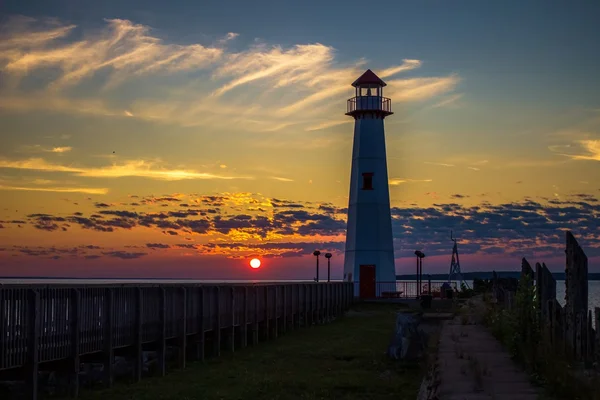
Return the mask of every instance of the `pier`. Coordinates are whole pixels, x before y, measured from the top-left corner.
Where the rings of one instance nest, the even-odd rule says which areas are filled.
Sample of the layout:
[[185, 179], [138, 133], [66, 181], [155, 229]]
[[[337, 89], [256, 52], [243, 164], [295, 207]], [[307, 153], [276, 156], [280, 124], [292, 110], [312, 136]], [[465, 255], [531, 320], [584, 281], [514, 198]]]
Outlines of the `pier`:
[[219, 356], [222, 349], [232, 351], [263, 340], [273, 339], [287, 330], [328, 322], [342, 315], [353, 302], [353, 283], [329, 283], [193, 284], [46, 285], [16, 285], [0, 286], [0, 378], [11, 376], [25, 377], [29, 399], [36, 399], [38, 392], [38, 377], [41, 366], [52, 365], [69, 372], [69, 384], [71, 395], [78, 396], [80, 368], [83, 357], [91, 357], [103, 363], [103, 380], [106, 387], [111, 387], [114, 382], [115, 352], [126, 353], [133, 359], [133, 381], [141, 381], [144, 361], [144, 348], [156, 350], [158, 375], [165, 375], [167, 368], [167, 346], [177, 347], [177, 367], [185, 368], [187, 358], [202, 360], [208, 355]]

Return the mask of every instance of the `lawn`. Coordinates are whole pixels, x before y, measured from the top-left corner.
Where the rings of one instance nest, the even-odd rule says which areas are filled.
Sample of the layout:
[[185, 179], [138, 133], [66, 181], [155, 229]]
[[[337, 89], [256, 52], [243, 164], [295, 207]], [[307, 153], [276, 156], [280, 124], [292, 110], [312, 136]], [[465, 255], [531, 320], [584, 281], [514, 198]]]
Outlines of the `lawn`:
[[355, 306], [345, 317], [330, 324], [288, 332], [276, 339], [232, 353], [223, 352], [219, 358], [208, 359], [203, 363], [190, 363], [185, 370], [173, 370], [164, 378], [146, 378], [136, 384], [119, 384], [111, 389], [94, 391], [83, 390], [80, 397], [85, 400], [156, 399], [328, 399], [415, 399], [424, 373], [422, 367], [416, 363], [406, 364], [388, 359], [385, 353], [392, 335], [397, 308], [388, 305]]

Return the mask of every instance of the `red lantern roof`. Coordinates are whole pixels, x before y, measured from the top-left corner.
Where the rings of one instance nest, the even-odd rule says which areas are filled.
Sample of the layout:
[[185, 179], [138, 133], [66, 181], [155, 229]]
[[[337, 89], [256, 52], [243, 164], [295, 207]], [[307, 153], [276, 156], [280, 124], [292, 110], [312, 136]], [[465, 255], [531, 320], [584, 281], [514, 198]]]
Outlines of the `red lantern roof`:
[[362, 85], [371, 84], [378, 85], [382, 87], [386, 86], [386, 83], [382, 80], [374, 73], [369, 69], [367, 71], [362, 74], [359, 78], [352, 83], [352, 86], [356, 87]]

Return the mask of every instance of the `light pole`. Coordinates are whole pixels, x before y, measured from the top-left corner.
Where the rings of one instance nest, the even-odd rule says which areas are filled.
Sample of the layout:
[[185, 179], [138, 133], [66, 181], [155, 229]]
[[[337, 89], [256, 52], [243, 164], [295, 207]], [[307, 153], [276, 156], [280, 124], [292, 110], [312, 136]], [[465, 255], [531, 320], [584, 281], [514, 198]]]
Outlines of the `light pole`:
[[313, 254], [316, 258], [316, 276], [314, 279], [315, 282], [319, 282], [319, 255], [322, 253], [318, 250], [314, 250]]
[[417, 285], [417, 292], [416, 294], [418, 299], [420, 297], [421, 289], [421, 281], [422, 263], [422, 259], [425, 255], [421, 251], [417, 250], [413, 253], [415, 254], [417, 258], [416, 271], [417, 277], [416, 275]]
[[327, 260], [328, 264], [328, 271], [327, 278], [327, 282], [330, 282], [330, 260], [332, 256], [332, 254], [330, 253], [326, 253], [325, 256]]

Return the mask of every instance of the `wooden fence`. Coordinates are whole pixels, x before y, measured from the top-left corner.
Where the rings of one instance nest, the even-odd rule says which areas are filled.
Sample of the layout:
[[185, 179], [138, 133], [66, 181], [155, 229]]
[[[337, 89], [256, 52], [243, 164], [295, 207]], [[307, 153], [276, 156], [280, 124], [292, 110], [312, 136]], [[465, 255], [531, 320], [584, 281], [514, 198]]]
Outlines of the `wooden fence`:
[[222, 347], [232, 350], [263, 339], [276, 338], [280, 332], [317, 323], [323, 323], [343, 314], [353, 301], [352, 283], [331, 283], [299, 283], [211, 285], [135, 285], [16, 285], [0, 286], [0, 372], [21, 368], [25, 373], [30, 398], [37, 398], [38, 372], [41, 363], [64, 361], [69, 364], [71, 393], [76, 396], [79, 389], [80, 357], [98, 352], [104, 359], [104, 381], [108, 387], [112, 386], [114, 378], [114, 351], [127, 347], [134, 352], [134, 380], [139, 381], [142, 375], [144, 346], [153, 345], [157, 350], [158, 374], [166, 374], [166, 341], [177, 343], [179, 368], [185, 367], [187, 353], [193, 353], [196, 359], [204, 360], [206, 341], [211, 341], [209, 350], [217, 357]]
[[[552, 350], [559, 351], [569, 359], [589, 367], [595, 362], [600, 362], [600, 308], [595, 306], [593, 319], [592, 311], [588, 309], [588, 262], [587, 257], [570, 231], [566, 233], [566, 257], [565, 282], [566, 290], [564, 308], [556, 298], [556, 281], [544, 263], [537, 263], [535, 273], [525, 258], [523, 258], [521, 275], [529, 275], [531, 284], [535, 283], [535, 304], [537, 312], [528, 324], [537, 324], [537, 328]], [[502, 307], [513, 309], [515, 305], [515, 295], [514, 286], [509, 290], [495, 278], [494, 283], [494, 295], [498, 304]]]

